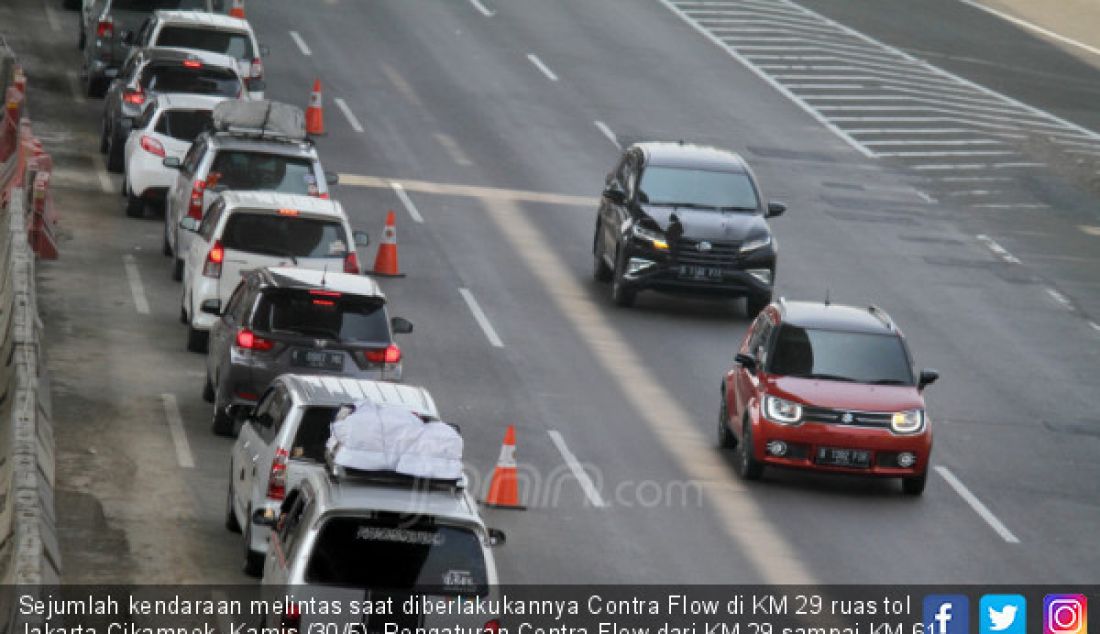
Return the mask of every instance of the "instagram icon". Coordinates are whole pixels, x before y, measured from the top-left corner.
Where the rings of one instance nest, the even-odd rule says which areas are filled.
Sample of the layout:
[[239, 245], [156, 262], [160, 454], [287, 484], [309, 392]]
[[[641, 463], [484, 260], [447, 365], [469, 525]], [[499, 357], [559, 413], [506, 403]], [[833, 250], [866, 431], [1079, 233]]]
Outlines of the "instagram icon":
[[1043, 604], [1044, 634], [1087, 634], [1087, 600], [1084, 595], [1076, 594], [1055, 594], [1045, 596]]

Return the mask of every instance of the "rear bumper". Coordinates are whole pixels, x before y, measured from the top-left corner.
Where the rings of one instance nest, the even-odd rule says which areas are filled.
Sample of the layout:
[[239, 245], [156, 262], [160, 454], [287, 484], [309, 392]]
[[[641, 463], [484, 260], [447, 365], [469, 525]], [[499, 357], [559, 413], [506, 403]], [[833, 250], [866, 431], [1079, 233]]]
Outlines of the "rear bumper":
[[[796, 426], [780, 425], [761, 419], [753, 428], [753, 448], [756, 459], [764, 464], [810, 470], [884, 477], [911, 477], [923, 474], [928, 469], [932, 443], [931, 432], [926, 428], [922, 433], [911, 435], [897, 435], [886, 429], [806, 422]], [[868, 467], [849, 467], [818, 464], [815, 459], [819, 448], [831, 448], [870, 451], [870, 463]], [[787, 446], [787, 454], [783, 456], [772, 455], [767, 449], [768, 442], [782, 440]], [[897, 465], [897, 455], [908, 452], [914, 454], [916, 461], [910, 468]]]

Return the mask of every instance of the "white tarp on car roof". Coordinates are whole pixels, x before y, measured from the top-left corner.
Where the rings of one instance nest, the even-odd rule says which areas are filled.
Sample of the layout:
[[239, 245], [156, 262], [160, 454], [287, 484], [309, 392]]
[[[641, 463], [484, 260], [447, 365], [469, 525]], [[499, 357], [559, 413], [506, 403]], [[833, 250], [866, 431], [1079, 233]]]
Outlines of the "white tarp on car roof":
[[233, 129], [262, 131], [268, 134], [302, 141], [306, 136], [304, 114], [300, 107], [284, 103], [266, 100], [226, 100], [216, 105], [213, 111], [213, 123], [216, 130], [225, 131]]
[[457, 431], [448, 424], [436, 421], [426, 422], [406, 408], [364, 401], [355, 405], [354, 411], [346, 417], [332, 423], [327, 448], [333, 464], [351, 469], [370, 471], [390, 471], [411, 477], [447, 480], [458, 480], [462, 475], [463, 440]]

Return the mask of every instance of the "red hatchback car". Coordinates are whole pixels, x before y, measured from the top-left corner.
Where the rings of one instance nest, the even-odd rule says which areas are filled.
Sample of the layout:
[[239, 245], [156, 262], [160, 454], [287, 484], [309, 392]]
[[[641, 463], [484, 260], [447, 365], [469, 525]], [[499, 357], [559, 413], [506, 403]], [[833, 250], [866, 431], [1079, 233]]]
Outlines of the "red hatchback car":
[[939, 377], [935, 370], [924, 370], [915, 376], [911, 356], [903, 336], [886, 313], [874, 306], [866, 308], [811, 302], [789, 302], [781, 300], [766, 307], [753, 322], [737, 354], [735, 366], [724, 376], [718, 427], [719, 444], [726, 448], [737, 447], [736, 466], [742, 478], [759, 479], [767, 465], [900, 478], [906, 494], [921, 495], [925, 486], [933, 439], [921, 392]]

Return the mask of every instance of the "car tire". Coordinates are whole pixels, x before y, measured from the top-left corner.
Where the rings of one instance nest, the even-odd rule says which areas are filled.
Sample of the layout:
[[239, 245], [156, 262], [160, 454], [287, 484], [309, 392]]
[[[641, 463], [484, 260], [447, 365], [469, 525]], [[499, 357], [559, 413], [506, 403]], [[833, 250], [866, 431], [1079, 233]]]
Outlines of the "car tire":
[[244, 539], [244, 564], [243, 569], [246, 574], [253, 577], [260, 577], [263, 571], [264, 555], [256, 552], [251, 549], [251, 534], [252, 528], [251, 513], [249, 513]]
[[915, 496], [921, 496], [926, 486], [927, 476], [927, 471], [926, 471], [918, 476], [902, 478], [902, 490], [906, 495]]
[[209, 332], [199, 330], [188, 325], [188, 333], [186, 346], [188, 351], [199, 353], [204, 353], [206, 350]]
[[751, 319], [755, 317], [772, 302], [772, 296], [769, 292], [765, 294], [753, 294], [746, 296], [745, 300], [746, 312], [746, 316]]
[[[227, 488], [225, 526], [227, 530], [233, 533], [242, 533], [242, 528], [235, 514], [233, 503], [233, 492], [231, 483]], [[230, 473], [230, 482], [232, 482], [232, 470]]]
[[106, 91], [107, 83], [104, 79], [89, 75], [88, 79], [86, 81], [86, 97], [98, 99], [103, 97]]
[[743, 432], [741, 441], [738, 444], [739, 449], [737, 453], [737, 470], [740, 477], [746, 480], [758, 480], [763, 476], [764, 465], [755, 459], [753, 446], [751, 426], [747, 420], [743, 423]]
[[183, 270], [184, 264], [183, 260], [179, 258], [175, 258], [173, 262], [172, 270], [171, 275], [172, 279], [177, 282], [182, 281], [183, 277]]
[[126, 216], [132, 218], [143, 218], [145, 214], [145, 202], [140, 198], [127, 191], [126, 196]]
[[729, 429], [729, 420], [728, 409], [725, 392], [723, 391], [721, 397], [721, 402], [717, 424], [717, 435], [719, 447], [723, 449], [733, 449], [738, 445], [736, 437]]
[[106, 123], [105, 117], [101, 123], [101, 132], [99, 148], [99, 152], [102, 154], [106, 154], [108, 149], [108, 139]]
[[226, 408], [222, 405], [215, 391], [215, 396], [213, 400], [212, 426], [212, 430], [215, 435], [226, 437], [234, 437], [235, 420], [226, 412]]
[[[168, 239], [167, 219], [164, 226], [165, 227], [162, 244], [162, 254], [166, 257], [172, 257], [172, 252], [171, 245]], [[167, 208], [165, 212], [167, 218], [168, 215]]]
[[209, 376], [207, 375], [202, 393], [202, 397], [205, 402], [211, 403], [215, 403], [215, 393], [214, 388]]
[[616, 256], [615, 263], [615, 267], [612, 276], [610, 295], [613, 303], [618, 306], [623, 307], [629, 307], [633, 305], [636, 297], [636, 290], [627, 287], [625, 283], [622, 258]]
[[78, 41], [78, 50], [84, 50], [86, 43], [86, 36], [85, 32], [82, 27], [79, 32]]
[[117, 134], [113, 133], [108, 137], [108, 142], [106, 162], [107, 171], [114, 173], [122, 173], [124, 169], [124, 141], [119, 141]]
[[612, 280], [613, 273], [612, 269], [608, 266], [603, 256], [603, 245], [602, 232], [599, 224], [597, 224], [596, 230], [593, 241], [593, 276], [596, 281], [605, 283]]

